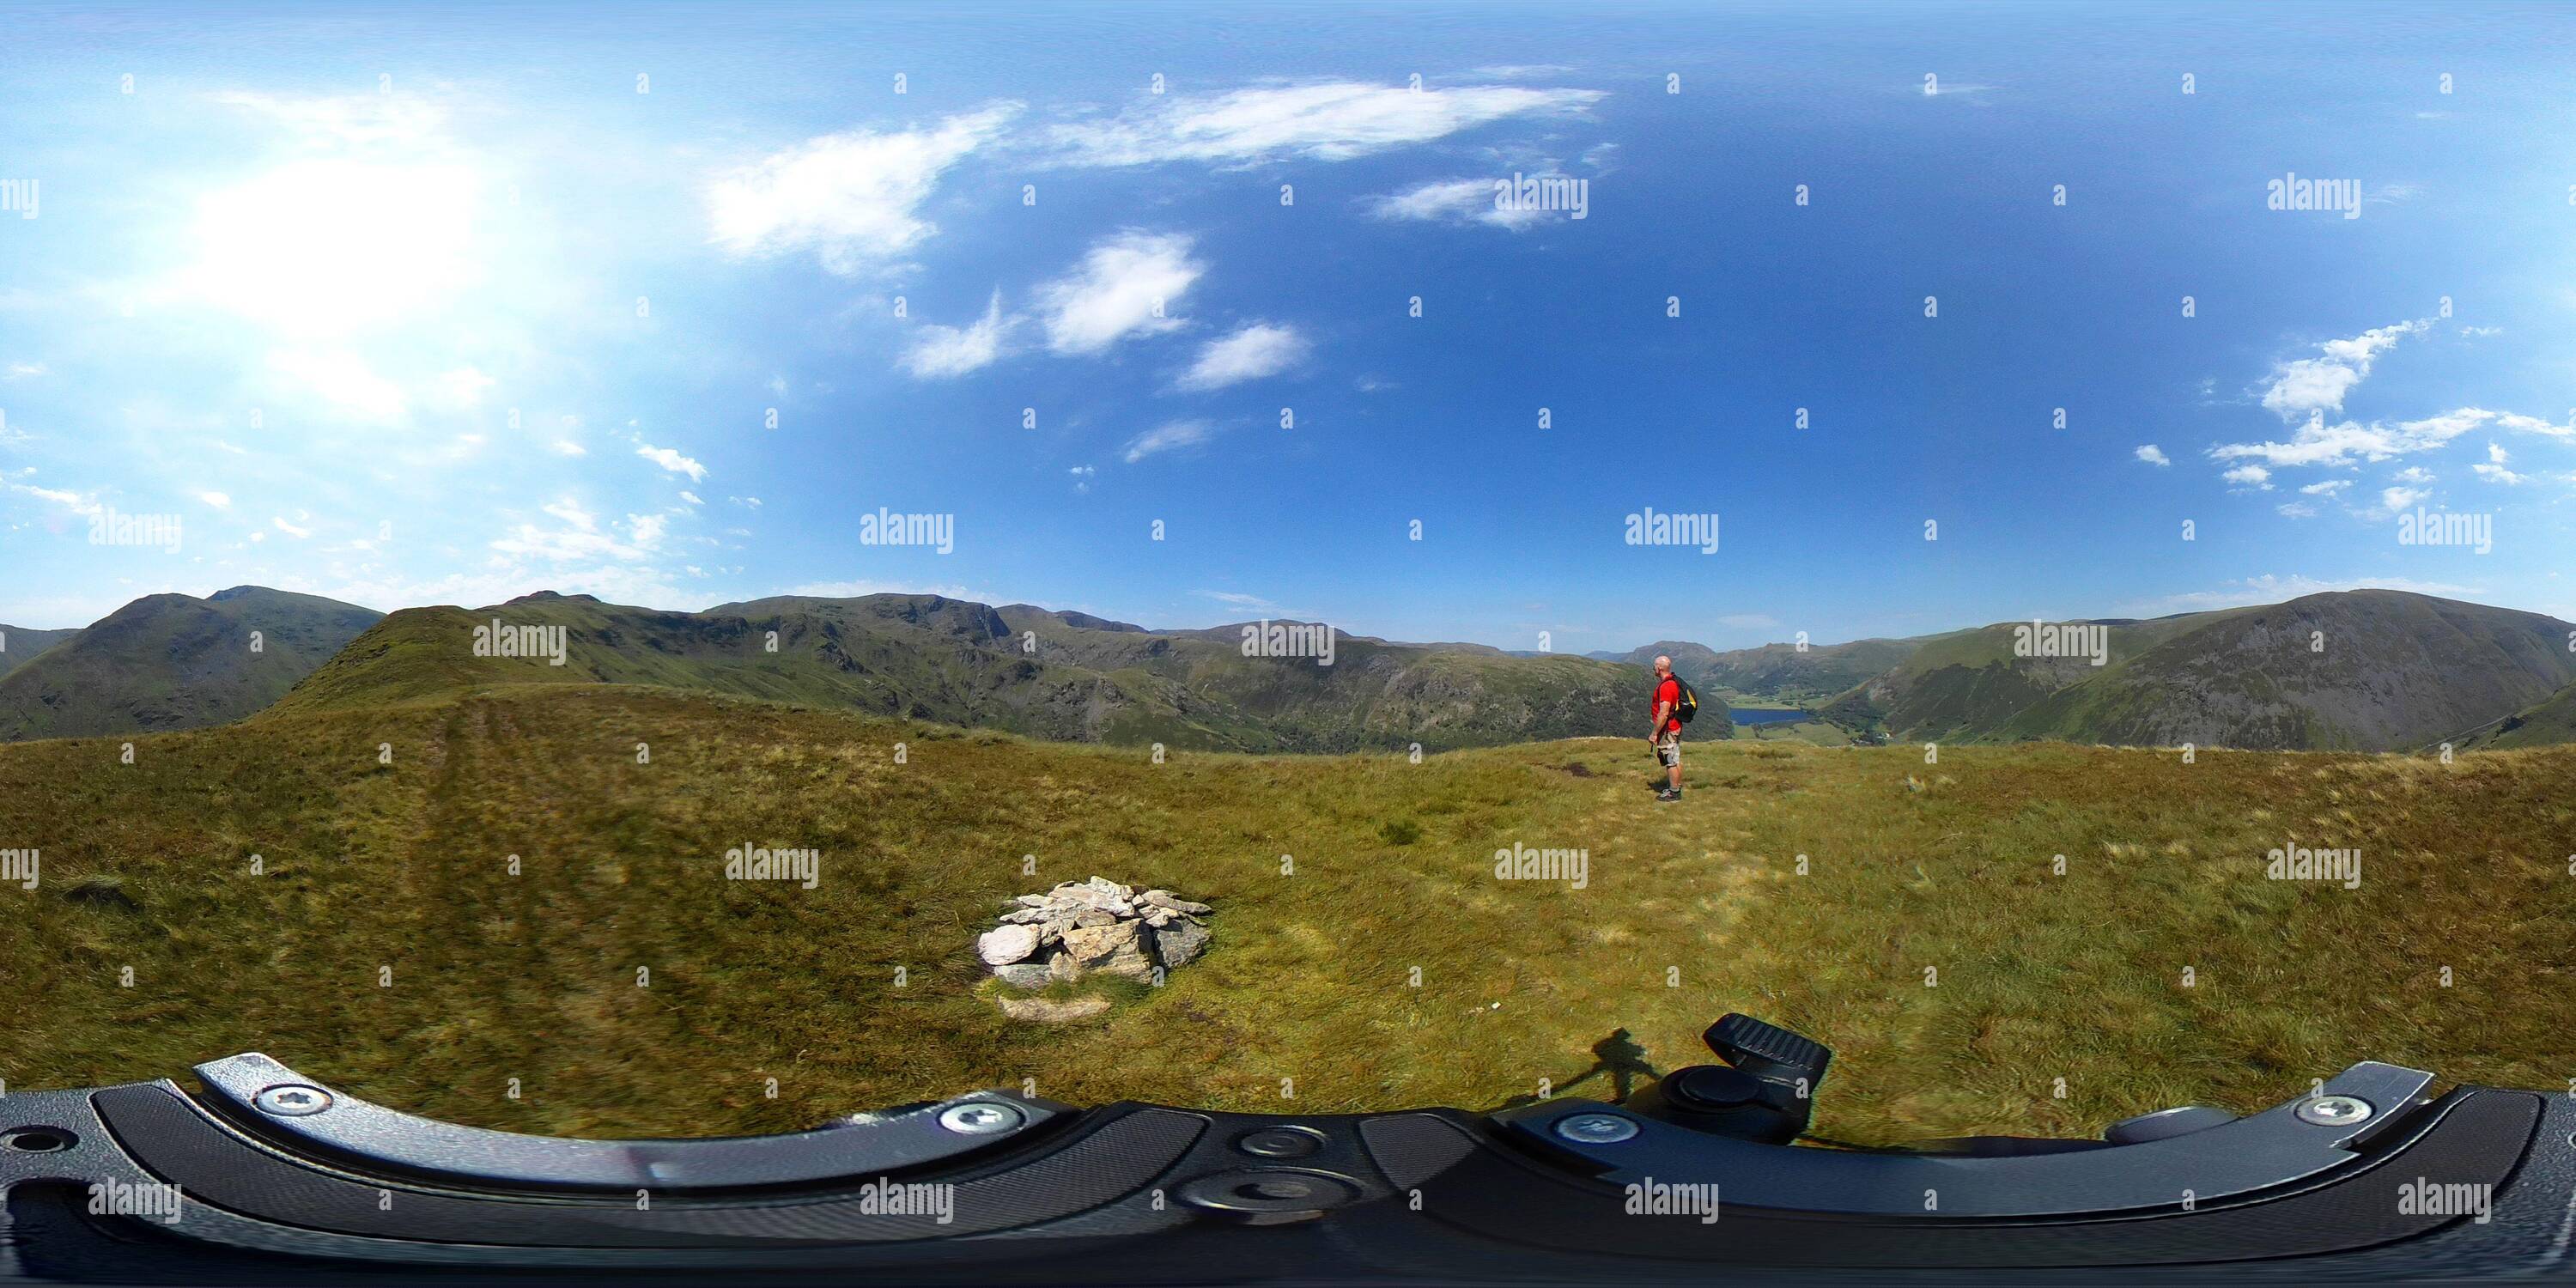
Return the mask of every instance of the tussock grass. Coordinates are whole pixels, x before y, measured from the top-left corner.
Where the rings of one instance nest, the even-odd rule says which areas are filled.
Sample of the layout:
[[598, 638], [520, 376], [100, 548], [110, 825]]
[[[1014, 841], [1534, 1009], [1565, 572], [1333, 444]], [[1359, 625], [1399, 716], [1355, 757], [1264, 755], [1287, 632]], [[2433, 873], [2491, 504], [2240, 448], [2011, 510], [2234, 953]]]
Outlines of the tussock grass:
[[[1537, 1094], [1616, 1095], [1606, 1063], [1666, 1069], [1705, 1058], [1696, 1034], [1730, 1008], [1802, 1029], [1837, 1049], [1816, 1130], [1864, 1143], [1984, 1131], [2087, 1135], [2112, 1118], [2194, 1100], [2254, 1108], [2365, 1057], [2417, 1064], [2453, 1079], [2555, 1087], [2568, 1072], [2576, 748], [2482, 754], [2439, 763], [2359, 755], [2153, 752], [2042, 745], [1947, 750], [1815, 748], [1787, 740], [1693, 745], [1682, 804], [1652, 802], [1656, 772], [1642, 740], [1586, 739], [1430, 756], [1251, 757], [1078, 746], [634, 687], [525, 686], [444, 703], [298, 716], [137, 740], [138, 764], [120, 767], [110, 739], [0, 746], [0, 845], [42, 848], [40, 889], [0, 888], [0, 970], [13, 998], [0, 1067], [12, 1090], [180, 1075], [197, 1060], [257, 1048], [367, 1098], [463, 1123], [586, 1135], [701, 1135], [793, 1129], [845, 1112], [1032, 1079], [1038, 1094], [1086, 1104], [1126, 1097], [1242, 1109], [1488, 1108]], [[1107, 1016], [1054, 1028], [1006, 1022], [966, 947], [1010, 895], [1097, 873], [1214, 903], [1214, 949], [1162, 989], [1124, 988]], [[2286, 841], [2363, 850], [2360, 889], [2264, 880], [2263, 854]], [[819, 888], [723, 881], [723, 851], [745, 843], [820, 849]], [[1588, 850], [1588, 885], [1494, 879], [1493, 851], [1516, 844]]]

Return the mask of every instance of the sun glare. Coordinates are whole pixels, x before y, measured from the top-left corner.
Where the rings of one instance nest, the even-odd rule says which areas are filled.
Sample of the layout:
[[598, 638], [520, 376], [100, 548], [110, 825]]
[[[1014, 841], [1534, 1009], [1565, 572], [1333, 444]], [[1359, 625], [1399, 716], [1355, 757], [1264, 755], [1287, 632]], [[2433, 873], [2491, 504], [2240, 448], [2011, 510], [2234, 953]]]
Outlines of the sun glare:
[[470, 285], [480, 275], [472, 227], [479, 183], [466, 167], [439, 163], [397, 164], [336, 160], [294, 162], [202, 199], [196, 215], [200, 260], [191, 276], [198, 293], [227, 308], [291, 331], [330, 333], [406, 320]]

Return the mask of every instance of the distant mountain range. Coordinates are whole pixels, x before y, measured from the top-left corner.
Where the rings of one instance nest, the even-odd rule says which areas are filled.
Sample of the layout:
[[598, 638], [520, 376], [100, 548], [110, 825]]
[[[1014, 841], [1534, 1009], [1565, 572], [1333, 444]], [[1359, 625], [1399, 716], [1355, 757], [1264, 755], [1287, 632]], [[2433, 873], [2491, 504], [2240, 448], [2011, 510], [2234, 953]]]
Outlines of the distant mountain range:
[[[567, 682], [659, 685], [993, 728], [1049, 739], [1254, 751], [1341, 751], [1421, 745], [1427, 750], [1597, 734], [1641, 733], [1649, 678], [1638, 669], [1576, 657], [1521, 659], [1480, 647], [1406, 645], [1334, 633], [1329, 666], [1310, 656], [1246, 656], [1242, 626], [1165, 633], [1082, 614], [908, 594], [844, 599], [778, 597], [683, 613], [605, 604], [591, 597], [540, 593], [488, 609], [410, 608], [387, 617], [316, 671], [279, 705], [282, 711], [315, 711], [438, 698], [493, 685]], [[561, 627], [564, 659], [477, 655], [475, 634]], [[1718, 735], [1726, 727], [1722, 707], [1701, 717]]]
[[2576, 742], [2576, 625], [2540, 615], [2388, 590], [2322, 593], [2279, 604], [2146, 619], [2000, 624], [1919, 637], [1719, 651], [1680, 640], [1587, 657], [1510, 653], [1481, 645], [1400, 643], [1333, 633], [1334, 658], [1247, 655], [1243, 625], [1174, 632], [1023, 604], [998, 607], [929, 595], [760, 599], [687, 614], [543, 592], [487, 608], [417, 607], [387, 615], [326, 599], [242, 586], [208, 598], [151, 595], [78, 632], [0, 629], [0, 740], [190, 728], [236, 720], [265, 709], [313, 712], [442, 699], [491, 686], [538, 683], [642, 684], [871, 712], [1064, 740], [1256, 751], [1430, 750], [1638, 730], [1651, 658], [1666, 653], [1707, 702], [1693, 737], [1726, 736], [1726, 700], [1798, 706], [1862, 739], [2409, 751], [2448, 741], [2466, 749]]
[[2320, 593], [2283, 603], [2147, 619], [2100, 619], [2063, 623], [2005, 623], [1929, 636], [1794, 649], [1781, 644], [1722, 653], [1675, 641], [1653, 644], [1621, 658], [1673, 655], [1676, 669], [1699, 687], [1806, 707], [1847, 730], [1912, 741], [2008, 742], [2046, 740], [2119, 745], [2410, 751], [2438, 744], [2507, 746], [2576, 740], [2576, 625], [2543, 615], [2389, 590]]
[[[380, 618], [376, 611], [324, 598], [244, 585], [201, 599], [175, 593], [140, 598], [83, 630], [51, 632], [9, 632], [7, 654], [14, 663], [0, 671], [0, 741], [177, 730], [232, 722], [268, 707]], [[28, 637], [52, 636], [48, 646], [19, 655]]]

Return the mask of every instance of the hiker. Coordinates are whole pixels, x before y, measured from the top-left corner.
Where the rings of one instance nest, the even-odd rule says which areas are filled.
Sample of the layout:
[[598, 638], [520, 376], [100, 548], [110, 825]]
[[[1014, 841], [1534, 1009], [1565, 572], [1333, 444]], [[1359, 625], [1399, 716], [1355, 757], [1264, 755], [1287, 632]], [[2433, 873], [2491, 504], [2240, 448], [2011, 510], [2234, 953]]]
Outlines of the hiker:
[[1682, 775], [1679, 745], [1682, 728], [1687, 687], [1673, 672], [1669, 655], [1654, 658], [1653, 666], [1656, 682], [1652, 704], [1653, 727], [1648, 739], [1659, 761], [1667, 769], [1668, 785], [1657, 793], [1656, 799], [1661, 802], [1680, 800]]

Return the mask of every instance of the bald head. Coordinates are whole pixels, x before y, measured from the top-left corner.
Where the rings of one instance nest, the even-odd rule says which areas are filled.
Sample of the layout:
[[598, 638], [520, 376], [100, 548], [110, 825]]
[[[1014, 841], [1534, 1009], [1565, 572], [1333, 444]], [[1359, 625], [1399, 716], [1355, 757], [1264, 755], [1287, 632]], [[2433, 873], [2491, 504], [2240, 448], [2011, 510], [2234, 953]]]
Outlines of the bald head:
[[1654, 659], [1653, 666], [1658, 675], [1669, 673], [1671, 669], [1671, 660], [1669, 656], [1659, 655]]

